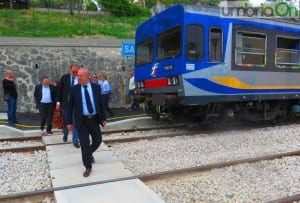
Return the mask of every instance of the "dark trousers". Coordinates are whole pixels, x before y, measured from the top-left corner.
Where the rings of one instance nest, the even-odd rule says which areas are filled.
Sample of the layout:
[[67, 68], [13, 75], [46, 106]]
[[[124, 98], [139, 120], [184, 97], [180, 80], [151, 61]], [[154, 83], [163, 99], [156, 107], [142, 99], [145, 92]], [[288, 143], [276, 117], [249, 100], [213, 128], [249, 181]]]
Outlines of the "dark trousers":
[[[97, 150], [100, 145], [102, 141], [102, 138], [98, 119], [96, 117], [92, 118], [88, 118], [84, 116], [83, 121], [82, 119], [82, 124], [78, 130], [79, 140], [80, 140], [82, 157], [83, 164], [87, 170], [92, 168], [91, 160], [92, 162], [92, 154]], [[89, 134], [90, 134], [92, 139], [92, 143], [90, 145], [90, 141]]]
[[114, 115], [112, 111], [109, 107], [109, 96], [111, 95], [107, 94], [103, 94], [102, 97], [102, 98], [104, 105], [106, 111], [109, 112], [110, 116], [112, 117]]
[[[62, 114], [64, 123], [62, 131], [64, 135], [63, 136], [67, 138], [69, 133], [69, 131], [66, 124], [67, 124], [67, 111], [66, 109], [68, 108], [62, 108]], [[73, 126], [74, 128], [72, 132], [72, 140], [73, 144], [78, 143], [79, 143], [78, 132], [76, 127], [73, 123]], [[73, 121], [74, 121], [74, 115], [73, 116]], [[75, 122], [73, 122], [74, 124]]]
[[129, 98], [129, 102], [127, 102], [131, 105], [130, 108], [133, 109], [137, 109], [139, 105], [138, 106], [138, 102], [136, 98], [135, 99], [135, 95], [134, 90], [129, 90], [128, 94]]
[[7, 108], [8, 106], [7, 115], [9, 124], [12, 124], [17, 122], [16, 114], [17, 100], [11, 96], [10, 96], [8, 100], [7, 101]]
[[54, 108], [52, 103], [42, 103], [39, 105], [40, 121], [40, 128], [43, 132], [44, 128], [44, 126], [46, 123], [47, 121], [47, 132], [50, 132], [52, 129], [52, 121]]

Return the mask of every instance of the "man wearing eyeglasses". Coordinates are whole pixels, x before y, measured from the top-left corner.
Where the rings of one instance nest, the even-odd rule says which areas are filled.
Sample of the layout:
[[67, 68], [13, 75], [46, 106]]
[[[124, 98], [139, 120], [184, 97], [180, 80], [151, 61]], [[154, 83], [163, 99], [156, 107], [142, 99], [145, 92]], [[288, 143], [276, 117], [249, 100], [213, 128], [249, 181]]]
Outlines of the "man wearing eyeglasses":
[[[68, 116], [67, 114], [67, 110], [70, 91], [71, 87], [76, 86], [74, 85], [78, 84], [78, 79], [77, 74], [80, 67], [80, 66], [76, 64], [72, 64], [70, 67], [70, 72], [67, 74], [65, 74], [61, 77], [57, 91], [56, 102], [57, 100], [56, 106], [56, 110], [62, 112], [63, 119], [64, 123], [63, 130], [63, 141], [67, 143], [69, 131], [66, 125]], [[72, 131], [73, 135], [72, 141], [74, 146], [74, 147], [79, 148], [81, 148], [80, 147], [77, 128], [74, 126]]]

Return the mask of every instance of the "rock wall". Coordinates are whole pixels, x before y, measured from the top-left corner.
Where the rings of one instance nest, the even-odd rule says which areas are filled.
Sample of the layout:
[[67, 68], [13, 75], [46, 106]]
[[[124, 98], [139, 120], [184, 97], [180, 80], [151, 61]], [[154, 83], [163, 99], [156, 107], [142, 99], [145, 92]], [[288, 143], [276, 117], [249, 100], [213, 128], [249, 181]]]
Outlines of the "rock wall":
[[[41, 77], [45, 75], [49, 76], [51, 80], [55, 79], [59, 80], [62, 74], [68, 73], [70, 64], [75, 63], [88, 68], [91, 74], [95, 73], [99, 74], [104, 72], [111, 83], [113, 90], [111, 98], [110, 105], [113, 108], [125, 107], [126, 103], [127, 79], [129, 69], [133, 67], [133, 58], [125, 58], [121, 56], [121, 40], [89, 39], [64, 39], [60, 38], [56, 39], [26, 38], [0, 38], [0, 77], [1, 83], [4, 78], [5, 69], [11, 69], [15, 71], [15, 80], [19, 94], [17, 112], [36, 112], [33, 95], [35, 85], [40, 83]], [[0, 105], [0, 111], [6, 111], [6, 104], [1, 98]], [[2, 83], [1, 85], [1, 97], [3, 94]]]

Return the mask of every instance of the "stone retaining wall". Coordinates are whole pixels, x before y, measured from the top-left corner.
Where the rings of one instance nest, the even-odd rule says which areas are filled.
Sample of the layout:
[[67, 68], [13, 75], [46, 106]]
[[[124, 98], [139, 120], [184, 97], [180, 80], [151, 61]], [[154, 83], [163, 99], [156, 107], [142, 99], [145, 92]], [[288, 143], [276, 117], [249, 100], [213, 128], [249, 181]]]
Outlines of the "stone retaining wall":
[[[89, 39], [64, 39], [60, 38], [56, 39], [32, 38], [0, 38], [0, 77], [1, 83], [4, 78], [4, 73], [6, 69], [11, 69], [15, 71], [16, 75], [15, 80], [19, 94], [17, 112], [36, 112], [33, 95], [35, 85], [39, 83], [42, 76], [47, 75], [52, 79], [60, 79], [61, 75], [68, 72], [70, 64], [75, 63], [89, 68], [90, 72], [99, 74], [103, 72], [107, 75], [108, 79], [111, 83], [113, 90], [110, 106], [116, 108], [125, 107], [126, 103], [125, 99], [127, 82], [127, 70], [133, 67], [133, 58], [128, 58], [128, 60], [121, 56], [121, 40]], [[6, 104], [1, 98], [0, 105], [0, 111], [6, 111]], [[3, 94], [2, 83], [1, 85], [1, 97]]]

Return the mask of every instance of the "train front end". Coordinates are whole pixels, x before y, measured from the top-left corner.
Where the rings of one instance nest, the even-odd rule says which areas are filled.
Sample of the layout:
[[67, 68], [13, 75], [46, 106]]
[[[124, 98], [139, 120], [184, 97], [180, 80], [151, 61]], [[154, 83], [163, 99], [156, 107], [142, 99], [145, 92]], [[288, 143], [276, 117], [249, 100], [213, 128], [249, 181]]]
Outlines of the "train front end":
[[156, 120], [161, 116], [171, 116], [178, 105], [178, 97], [183, 96], [182, 78], [183, 50], [183, 26], [184, 12], [183, 7], [178, 5], [160, 13], [157, 15], [151, 18], [137, 28], [135, 41], [136, 45], [135, 68], [135, 80], [137, 89], [136, 94], [138, 95], [139, 101], [143, 105], [146, 112]]

